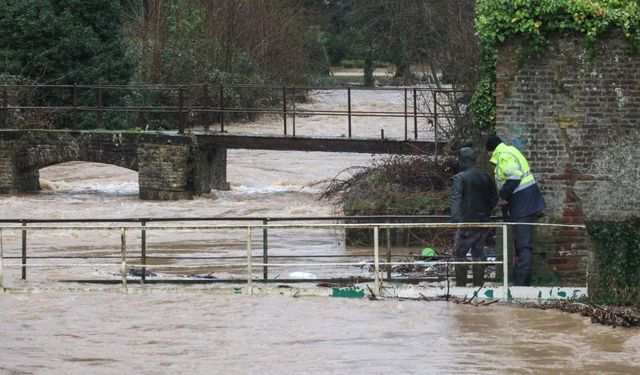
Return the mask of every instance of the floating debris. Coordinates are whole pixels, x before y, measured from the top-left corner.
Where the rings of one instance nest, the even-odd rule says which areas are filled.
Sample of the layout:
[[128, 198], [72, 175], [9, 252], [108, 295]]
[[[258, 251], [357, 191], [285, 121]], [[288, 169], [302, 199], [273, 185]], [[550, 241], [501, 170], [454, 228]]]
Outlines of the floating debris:
[[521, 306], [530, 308], [547, 309], [554, 308], [565, 312], [576, 313], [590, 317], [592, 323], [599, 323], [605, 325], [629, 327], [636, 326], [640, 326], [640, 309], [632, 307], [618, 306], [610, 306], [562, 300], [542, 303], [517, 303]]
[[[129, 276], [138, 277], [142, 277], [143, 273], [143, 268], [136, 268], [138, 267], [129, 269]], [[157, 275], [147, 268], [146, 269], [145, 267], [144, 272], [145, 277], [152, 277], [157, 276]]]
[[297, 279], [314, 280], [318, 277], [314, 274], [306, 272], [302, 272], [296, 271], [297, 272], [292, 272], [287, 275], [291, 279]]

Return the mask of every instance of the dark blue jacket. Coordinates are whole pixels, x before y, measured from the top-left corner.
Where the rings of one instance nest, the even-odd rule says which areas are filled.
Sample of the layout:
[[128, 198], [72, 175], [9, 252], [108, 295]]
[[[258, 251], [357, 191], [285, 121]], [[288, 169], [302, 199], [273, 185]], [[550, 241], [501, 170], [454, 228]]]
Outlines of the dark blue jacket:
[[522, 190], [512, 194], [509, 199], [509, 203], [507, 205], [502, 207], [504, 221], [510, 221], [535, 214], [547, 207], [543, 196], [537, 184], [534, 184]]

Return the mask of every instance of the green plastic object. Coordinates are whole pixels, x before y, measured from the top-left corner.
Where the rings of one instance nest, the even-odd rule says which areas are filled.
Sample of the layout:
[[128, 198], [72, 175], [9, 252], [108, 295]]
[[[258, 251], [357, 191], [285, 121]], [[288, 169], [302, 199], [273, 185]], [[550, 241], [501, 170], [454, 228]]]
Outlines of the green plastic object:
[[433, 256], [437, 256], [437, 254], [435, 250], [429, 247], [425, 247], [421, 252], [421, 256], [428, 256], [426, 257]]

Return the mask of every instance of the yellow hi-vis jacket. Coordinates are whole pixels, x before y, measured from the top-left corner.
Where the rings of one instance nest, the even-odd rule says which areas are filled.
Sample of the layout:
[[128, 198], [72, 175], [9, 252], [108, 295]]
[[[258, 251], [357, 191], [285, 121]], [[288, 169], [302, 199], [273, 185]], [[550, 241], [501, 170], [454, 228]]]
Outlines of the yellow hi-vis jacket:
[[517, 148], [501, 143], [495, 149], [492, 154], [490, 161], [496, 165], [494, 172], [496, 185], [499, 191], [508, 179], [520, 180], [519, 186], [512, 192], [515, 193], [535, 184], [534, 176], [531, 173], [529, 165], [526, 159]]

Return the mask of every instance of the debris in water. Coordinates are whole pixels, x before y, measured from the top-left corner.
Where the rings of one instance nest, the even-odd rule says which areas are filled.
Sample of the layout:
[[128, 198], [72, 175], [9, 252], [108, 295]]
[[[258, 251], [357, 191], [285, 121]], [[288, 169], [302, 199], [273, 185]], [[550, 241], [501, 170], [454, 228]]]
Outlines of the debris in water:
[[316, 275], [312, 274], [313, 273], [301, 272], [292, 272], [287, 276], [291, 279], [304, 279], [313, 280], [317, 279]]
[[[143, 273], [142, 268], [131, 268], [129, 271], [129, 276], [138, 277], [142, 277]], [[147, 276], [152, 277], [157, 276], [157, 275], [147, 268], [147, 269], [144, 270], [144, 275]]]
[[575, 313], [579, 313], [583, 316], [589, 316], [592, 323], [599, 323], [605, 325], [630, 327], [633, 326], [640, 326], [640, 309], [632, 307], [618, 306], [609, 306], [593, 304], [589, 304], [572, 301], [563, 300], [541, 303], [518, 303], [525, 307], [542, 309], [553, 308], [566, 312]]

